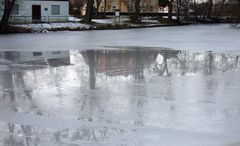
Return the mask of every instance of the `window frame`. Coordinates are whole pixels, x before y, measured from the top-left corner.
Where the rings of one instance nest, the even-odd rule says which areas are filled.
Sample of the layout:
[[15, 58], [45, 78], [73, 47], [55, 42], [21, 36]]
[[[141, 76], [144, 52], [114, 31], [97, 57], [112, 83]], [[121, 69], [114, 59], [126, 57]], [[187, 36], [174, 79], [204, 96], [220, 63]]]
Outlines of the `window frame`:
[[[60, 5], [51, 5], [51, 14], [54, 15], [60, 15]], [[55, 9], [56, 8], [58, 9]]]

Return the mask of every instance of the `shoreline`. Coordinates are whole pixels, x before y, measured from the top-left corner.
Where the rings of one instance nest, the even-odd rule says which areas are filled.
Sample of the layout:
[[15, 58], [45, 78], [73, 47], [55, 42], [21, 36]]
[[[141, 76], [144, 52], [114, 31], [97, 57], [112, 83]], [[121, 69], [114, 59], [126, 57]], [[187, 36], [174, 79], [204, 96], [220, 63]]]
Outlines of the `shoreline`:
[[[230, 24], [238, 26], [240, 24], [228, 23], [223, 22], [207, 23], [182, 23], [176, 24], [178, 23], [172, 24], [164, 24], [158, 23], [160, 24], [148, 23], [139, 23], [141, 24], [125, 23], [115, 24], [107, 23], [109, 24], [99, 23], [90, 24], [71, 22], [67, 22], [69, 23], [48, 23], [28, 24], [22, 24], [10, 25], [9, 27], [9, 31], [5, 34], [10, 34], [29, 33], [43, 33], [52, 32], [71, 31], [85, 31], [104, 30], [113, 30], [132, 29], [148, 28], [159, 27], [172, 27], [177, 26], [196, 25], [207, 25], [226, 24]], [[32, 27], [32, 28], [29, 26], [33, 26], [37, 25], [39, 26], [50, 25], [48, 26], [56, 24], [54, 25], [60, 24], [58, 25], [65, 24], [72, 24], [69, 26], [65, 25], [67, 26], [58, 27], [58, 26], [51, 28], [52, 27], [40, 28], [42, 27], [36, 28]]]

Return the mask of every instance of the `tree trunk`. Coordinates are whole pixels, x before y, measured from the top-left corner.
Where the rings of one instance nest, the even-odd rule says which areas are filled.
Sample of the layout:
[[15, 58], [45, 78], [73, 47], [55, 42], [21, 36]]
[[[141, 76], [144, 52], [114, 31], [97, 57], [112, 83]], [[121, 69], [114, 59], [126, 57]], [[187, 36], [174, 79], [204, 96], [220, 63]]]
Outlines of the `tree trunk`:
[[180, 23], [181, 11], [181, 0], [176, 0], [176, 4], [177, 14], [177, 22]]
[[107, 0], [104, 0], [104, 17], [106, 17], [106, 13], [107, 5]]
[[172, 20], [172, 9], [173, 11], [172, 6], [172, 2], [171, 0], [168, 4], [168, 19], [171, 20]]
[[107, 0], [104, 0], [104, 17], [106, 17], [107, 4]]
[[85, 19], [84, 19], [86, 23], [91, 23], [92, 19], [92, 14], [93, 10], [94, 0], [88, 0], [87, 3], [87, 8], [86, 12]]
[[2, 18], [0, 25], [0, 33], [6, 33], [8, 27], [8, 23], [13, 7], [15, 3], [15, 0], [9, 1], [11, 0], [5, 0], [4, 12]]
[[141, 12], [140, 5], [140, 1], [142, 0], [136, 0], [135, 3], [135, 20], [136, 22], [140, 22], [141, 21], [140, 18], [140, 10]]
[[92, 50], [88, 51], [87, 52], [88, 57], [89, 71], [89, 75], [90, 73], [89, 78], [89, 88], [91, 89], [95, 89], [96, 83], [96, 77], [95, 73], [96, 69], [95, 64], [95, 52]]
[[96, 16], [100, 15], [99, 14], [99, 12], [100, 0], [96, 0]]
[[213, 2], [212, 0], [209, 0], [208, 5], [208, 7], [207, 18], [211, 19], [212, 18], [212, 14]]
[[189, 1], [187, 0], [185, 0], [184, 9], [185, 21], [188, 22], [189, 14]]

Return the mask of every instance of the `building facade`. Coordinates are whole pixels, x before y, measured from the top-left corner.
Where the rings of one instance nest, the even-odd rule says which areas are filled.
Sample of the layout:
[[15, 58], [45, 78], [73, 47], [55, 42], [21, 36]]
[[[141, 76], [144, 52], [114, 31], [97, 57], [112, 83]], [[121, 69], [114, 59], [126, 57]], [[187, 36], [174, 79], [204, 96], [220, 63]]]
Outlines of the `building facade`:
[[12, 51], [8, 51], [6, 52], [0, 52], [0, 59], [3, 59], [11, 61], [18, 63], [30, 63], [34, 64], [34, 62], [37, 62], [37, 64], [43, 64], [47, 63], [51, 66], [55, 66], [68, 65], [70, 64], [70, 52], [68, 51], [52, 51], [40, 52], [36, 52]]
[[[100, 3], [99, 12], [104, 12], [106, 9], [106, 12], [114, 12], [116, 10], [120, 10], [120, 12], [128, 12], [132, 9], [134, 9], [134, 0], [104, 0]], [[146, 13], [156, 13], [160, 11], [160, 9], [158, 5], [158, 0], [142, 0], [140, 4], [141, 6], [141, 12]]]
[[[17, 0], [12, 12], [10, 19], [10, 23], [25, 23], [44, 22], [61, 22], [68, 21], [69, 17], [69, 1], [67, 0]], [[0, 0], [0, 19], [3, 14], [4, 8], [4, 0]]]

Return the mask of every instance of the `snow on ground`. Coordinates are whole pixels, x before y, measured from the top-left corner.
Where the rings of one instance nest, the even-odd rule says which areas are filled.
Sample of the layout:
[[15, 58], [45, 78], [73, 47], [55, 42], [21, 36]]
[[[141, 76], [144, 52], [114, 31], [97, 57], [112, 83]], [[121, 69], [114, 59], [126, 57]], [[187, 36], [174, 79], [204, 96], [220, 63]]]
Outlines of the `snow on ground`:
[[76, 29], [89, 29], [90, 27], [90, 25], [79, 23], [69, 22], [65, 22], [67, 23], [47, 23], [31, 24], [20, 24], [14, 25], [14, 26], [22, 28], [32, 29], [35, 32], [42, 32], [50, 30], [59, 29], [63, 28], [61, 29], [68, 28], [73, 30]]
[[78, 22], [82, 20], [82, 19], [71, 16], [69, 17], [69, 21], [74, 22]]
[[94, 19], [93, 22], [103, 24], [114, 24], [115, 22], [115, 20], [113, 19]]
[[[94, 26], [93, 26], [79, 22], [83, 19], [81, 19], [73, 17], [69, 17], [69, 20], [70, 22], [49, 23], [44, 23], [26, 24], [16, 24], [12, 26], [14, 26], [22, 28], [30, 29], [34, 32], [46, 32], [50, 30], [62, 29], [77, 30], [75, 29], [80, 30], [82, 29], [86, 30], [90, 29], [92, 26], [94, 29]], [[93, 19], [92, 21], [99, 24], [113, 24], [111, 25], [118, 24], [128, 23], [129, 19], [128, 17], [120, 17], [120, 20], [119, 18], [111, 17], [112, 18], [102, 19]], [[150, 26], [159, 25], [160, 23], [156, 20], [151, 19], [147, 18], [143, 18], [142, 22], [147, 23], [152, 23], [150, 24], [146, 24], [146, 26]], [[137, 27], [140, 25], [132, 24], [130, 25], [133, 27]]]
[[125, 23], [129, 21], [129, 18], [125, 16], [120, 16], [120, 18], [118, 17], [113, 17], [115, 16], [111, 17], [110, 17], [106, 19], [93, 19], [93, 23], [94, 22], [102, 24], [120, 24]]

